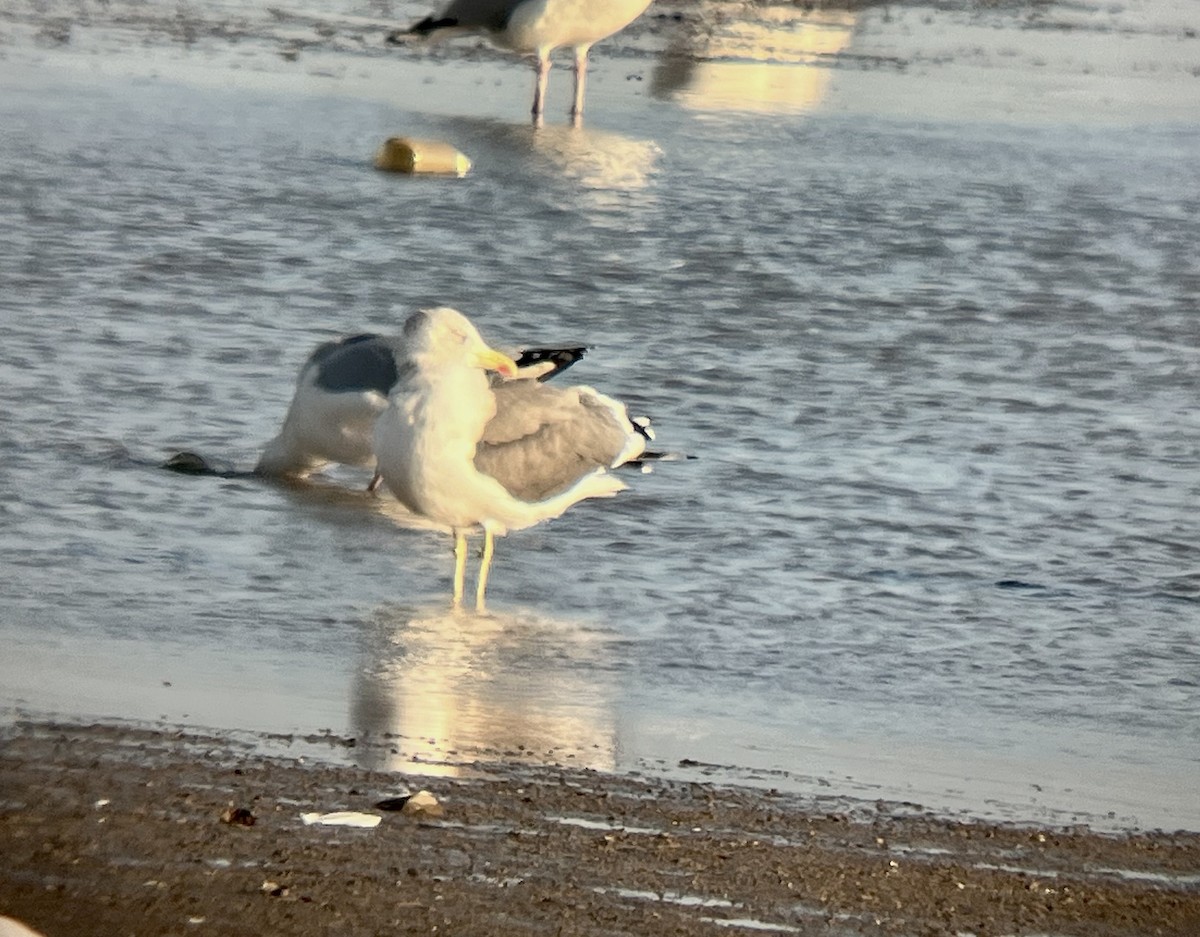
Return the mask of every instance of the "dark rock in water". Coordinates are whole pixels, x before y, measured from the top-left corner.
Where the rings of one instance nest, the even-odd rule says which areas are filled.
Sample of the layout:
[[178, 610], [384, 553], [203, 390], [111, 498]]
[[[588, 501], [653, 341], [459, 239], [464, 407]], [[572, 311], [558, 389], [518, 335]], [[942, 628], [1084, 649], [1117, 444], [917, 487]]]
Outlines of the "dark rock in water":
[[188, 451], [183, 451], [172, 456], [162, 464], [161, 468], [183, 474], [231, 477], [239, 474], [229, 462], [210, 460], [200, 454]]
[[1021, 580], [1013, 579], [1006, 579], [995, 582], [996, 587], [1003, 589], [1018, 590], [1042, 590], [1046, 588], [1042, 585]]
[[250, 809], [243, 807], [236, 807], [229, 806], [222, 814], [220, 819], [224, 823], [232, 825], [250, 826], [254, 825], [256, 821], [256, 817]]

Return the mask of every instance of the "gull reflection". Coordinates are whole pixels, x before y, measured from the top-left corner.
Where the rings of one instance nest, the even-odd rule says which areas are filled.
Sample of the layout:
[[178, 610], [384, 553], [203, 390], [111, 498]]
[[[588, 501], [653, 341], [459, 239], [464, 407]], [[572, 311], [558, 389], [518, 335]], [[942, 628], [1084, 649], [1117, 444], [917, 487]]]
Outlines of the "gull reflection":
[[[653, 184], [664, 153], [655, 141], [590, 127], [553, 126], [538, 128], [490, 125], [459, 134], [470, 144], [478, 166], [486, 166], [493, 178], [505, 179], [535, 200], [558, 206], [566, 203], [605, 216], [650, 208], [658, 196]], [[449, 127], [452, 132], [470, 130], [462, 120]], [[620, 224], [627, 224], [628, 219], [622, 214]]]
[[859, 16], [851, 11], [802, 11], [791, 5], [755, 7], [747, 14], [754, 19], [737, 19], [714, 15], [712, 4], [707, 4], [664, 52], [652, 78], [651, 93], [660, 98], [669, 98], [688, 108], [707, 111], [736, 110], [774, 113], [810, 110], [821, 102], [828, 90], [837, 56], [849, 46]]
[[471, 155], [479, 173], [485, 171], [498, 190], [511, 189], [522, 193], [521, 197], [558, 207], [566, 203], [583, 208], [632, 210], [652, 206], [657, 195], [654, 184], [664, 153], [655, 141], [590, 127], [551, 126], [539, 128], [506, 124], [493, 120], [457, 118], [443, 122], [437, 129]]
[[472, 762], [497, 760], [564, 764], [609, 771], [615, 766], [614, 688], [607, 662], [607, 636], [595, 629], [522, 611], [483, 616], [441, 609], [381, 608], [367, 630], [364, 654], [356, 680], [351, 715], [356, 734], [367, 743], [358, 748], [356, 758], [364, 768], [443, 776], [461, 775]]
[[648, 187], [663, 153], [656, 142], [631, 138], [621, 134], [587, 128], [549, 127], [532, 134], [532, 150], [542, 160], [558, 170], [561, 175], [591, 189], [638, 190]]

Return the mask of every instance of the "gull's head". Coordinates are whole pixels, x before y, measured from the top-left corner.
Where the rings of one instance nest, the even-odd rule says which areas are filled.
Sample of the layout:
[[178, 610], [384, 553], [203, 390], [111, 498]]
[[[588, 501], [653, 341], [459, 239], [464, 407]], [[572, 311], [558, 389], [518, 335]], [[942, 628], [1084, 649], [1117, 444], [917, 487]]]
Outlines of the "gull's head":
[[420, 356], [435, 364], [467, 366], [500, 373], [503, 377], [510, 378], [516, 376], [517, 366], [511, 358], [487, 345], [473, 324], [460, 312], [448, 306], [417, 311], [404, 324], [404, 339], [414, 357]]

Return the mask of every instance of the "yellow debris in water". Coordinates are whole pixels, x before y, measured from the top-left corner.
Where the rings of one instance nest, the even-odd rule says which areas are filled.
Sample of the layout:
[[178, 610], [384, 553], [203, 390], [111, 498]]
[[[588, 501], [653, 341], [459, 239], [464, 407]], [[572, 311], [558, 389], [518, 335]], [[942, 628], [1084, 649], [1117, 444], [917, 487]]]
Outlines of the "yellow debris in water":
[[448, 143], [435, 140], [427, 140], [403, 137], [393, 137], [386, 140], [376, 156], [375, 165], [380, 170], [413, 174], [441, 174], [463, 176], [472, 168], [470, 159]]

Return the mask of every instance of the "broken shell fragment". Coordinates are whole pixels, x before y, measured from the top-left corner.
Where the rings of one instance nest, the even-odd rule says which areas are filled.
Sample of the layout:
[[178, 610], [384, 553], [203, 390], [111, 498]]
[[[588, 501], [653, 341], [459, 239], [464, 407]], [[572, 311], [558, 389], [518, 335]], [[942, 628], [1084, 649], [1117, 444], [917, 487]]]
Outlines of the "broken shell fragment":
[[444, 815], [444, 809], [434, 796], [426, 790], [421, 790], [410, 797], [401, 809], [402, 813], [412, 816], [435, 817], [440, 817]]
[[381, 821], [382, 817], [374, 815], [351, 811], [339, 811], [327, 813], [305, 813], [300, 816], [305, 825], [322, 825], [345, 826], [363, 828], [375, 828]]

